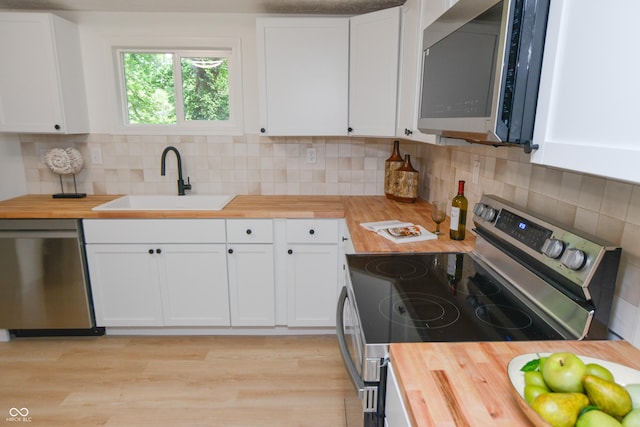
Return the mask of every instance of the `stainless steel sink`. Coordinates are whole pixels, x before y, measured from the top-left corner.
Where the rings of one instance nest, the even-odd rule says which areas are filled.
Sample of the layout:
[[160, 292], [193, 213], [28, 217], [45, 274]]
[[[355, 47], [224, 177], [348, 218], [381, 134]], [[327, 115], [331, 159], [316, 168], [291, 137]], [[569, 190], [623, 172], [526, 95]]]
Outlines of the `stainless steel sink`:
[[217, 211], [223, 209], [236, 195], [187, 195], [183, 196], [171, 195], [126, 195], [95, 207], [91, 210], [100, 211], [118, 211], [147, 210], [210, 210]]

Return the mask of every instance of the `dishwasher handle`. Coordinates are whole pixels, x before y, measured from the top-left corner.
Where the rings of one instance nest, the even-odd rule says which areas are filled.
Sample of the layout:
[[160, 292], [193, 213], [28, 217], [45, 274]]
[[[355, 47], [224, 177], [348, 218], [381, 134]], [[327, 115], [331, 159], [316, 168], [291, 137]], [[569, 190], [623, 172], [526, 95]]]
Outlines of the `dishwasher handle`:
[[79, 232], [71, 230], [0, 230], [0, 239], [40, 239], [63, 238], [79, 238]]
[[348, 348], [344, 331], [344, 308], [348, 295], [347, 286], [343, 287], [338, 300], [336, 316], [336, 323], [337, 335], [340, 351], [341, 354], [350, 378], [357, 390], [359, 398], [361, 399], [365, 396], [366, 387], [363, 380], [359, 374], [354, 362], [353, 361]]

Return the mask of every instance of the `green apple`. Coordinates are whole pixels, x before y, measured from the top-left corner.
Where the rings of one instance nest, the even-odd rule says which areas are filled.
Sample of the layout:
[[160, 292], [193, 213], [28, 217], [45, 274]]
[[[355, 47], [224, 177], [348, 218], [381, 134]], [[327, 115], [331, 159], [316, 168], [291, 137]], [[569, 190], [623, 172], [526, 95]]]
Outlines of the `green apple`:
[[524, 379], [525, 385], [537, 386], [546, 389], [547, 391], [551, 391], [545, 382], [541, 372], [539, 371], [529, 371], [524, 373]]
[[526, 401], [530, 406], [536, 397], [542, 394], [549, 393], [549, 391], [546, 387], [542, 387], [535, 385], [524, 385], [524, 397]]
[[622, 420], [622, 426], [625, 427], [640, 427], [640, 408], [636, 409], [634, 409], [626, 415], [624, 417]]
[[601, 365], [594, 363], [589, 363], [585, 365], [586, 367], [586, 374], [599, 377], [608, 381], [615, 382], [614, 377], [612, 373], [608, 369]]
[[581, 381], [586, 373], [586, 367], [583, 361], [573, 353], [569, 352], [556, 352], [548, 356], [542, 367], [542, 375], [545, 382], [550, 389], [555, 392], [571, 392], [584, 393], [584, 388]]
[[640, 384], [627, 384], [625, 387], [631, 396], [633, 409], [635, 409], [640, 408]]

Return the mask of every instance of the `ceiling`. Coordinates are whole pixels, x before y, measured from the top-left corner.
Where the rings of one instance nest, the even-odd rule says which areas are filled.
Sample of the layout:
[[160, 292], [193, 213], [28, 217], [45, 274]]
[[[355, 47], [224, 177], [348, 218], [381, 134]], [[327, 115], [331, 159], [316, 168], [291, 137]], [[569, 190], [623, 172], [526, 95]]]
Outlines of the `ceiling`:
[[0, 9], [37, 10], [56, 11], [97, 11], [120, 12], [177, 12], [218, 13], [255, 13], [352, 15], [365, 13], [402, 5], [407, 0], [0, 0]]

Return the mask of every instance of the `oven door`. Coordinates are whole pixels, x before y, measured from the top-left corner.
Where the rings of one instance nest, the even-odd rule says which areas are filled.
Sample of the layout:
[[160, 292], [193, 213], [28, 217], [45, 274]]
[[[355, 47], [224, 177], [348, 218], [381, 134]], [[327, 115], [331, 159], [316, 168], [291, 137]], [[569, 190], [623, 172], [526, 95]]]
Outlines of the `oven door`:
[[353, 297], [346, 286], [342, 289], [339, 299], [336, 315], [337, 335], [342, 357], [349, 376], [356, 389], [357, 393], [352, 393], [345, 397], [345, 403], [347, 418], [347, 426], [383, 427], [384, 423], [384, 391], [386, 383], [386, 367], [380, 367], [380, 381], [363, 381], [363, 356], [365, 349], [356, 309], [353, 303]]

